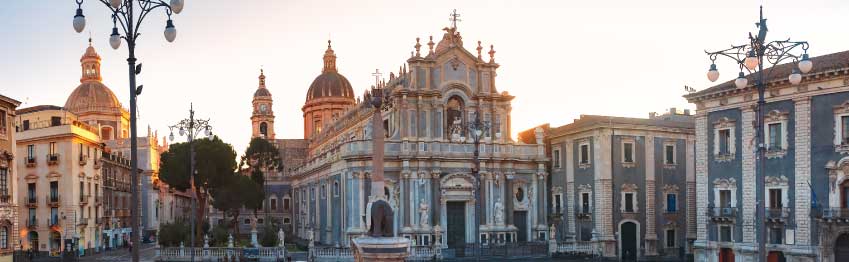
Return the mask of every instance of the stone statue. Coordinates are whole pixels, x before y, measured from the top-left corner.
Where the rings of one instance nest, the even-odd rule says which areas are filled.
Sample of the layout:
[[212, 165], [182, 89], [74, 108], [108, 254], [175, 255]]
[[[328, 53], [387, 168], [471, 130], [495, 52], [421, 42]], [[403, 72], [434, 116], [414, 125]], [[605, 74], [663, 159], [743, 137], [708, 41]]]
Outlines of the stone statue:
[[496, 225], [500, 225], [504, 224], [504, 214], [503, 206], [501, 202], [500, 198], [496, 198], [496, 201], [493, 208], [494, 210], [494, 218]]
[[429, 225], [429, 205], [423, 200], [421, 200], [420, 203], [419, 207], [420, 219], [420, 225], [424, 227], [428, 227]]
[[204, 237], [204, 248], [209, 248], [209, 238], [208, 234], [205, 234]]
[[368, 234], [372, 237], [393, 237], [393, 212], [391, 206], [386, 201], [382, 200], [378, 200], [373, 202], [371, 206], [371, 223]]
[[257, 227], [257, 218], [255, 217], [251, 217], [250, 219], [250, 223], [251, 229], [256, 229]]
[[457, 140], [460, 138], [462, 130], [462, 121], [459, 117], [455, 117], [451, 126], [451, 137], [453, 140]]
[[552, 224], [549, 229], [549, 239], [555, 239], [556, 232], [556, 228], [555, 228], [554, 224]]
[[232, 234], [229, 234], [228, 239], [228, 246], [229, 248], [233, 248], [234, 246], [234, 242]]
[[285, 234], [281, 227], [278, 232], [278, 246], [280, 247], [284, 247], [285, 245]]

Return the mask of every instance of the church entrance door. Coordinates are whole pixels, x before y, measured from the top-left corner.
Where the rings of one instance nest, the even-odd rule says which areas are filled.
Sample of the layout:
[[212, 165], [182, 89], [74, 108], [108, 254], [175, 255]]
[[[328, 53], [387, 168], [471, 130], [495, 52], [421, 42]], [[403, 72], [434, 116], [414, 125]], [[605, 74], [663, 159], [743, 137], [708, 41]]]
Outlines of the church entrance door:
[[637, 225], [632, 222], [626, 222], [621, 224], [620, 233], [620, 242], [622, 250], [620, 252], [621, 257], [623, 261], [636, 261], [637, 255]]
[[466, 224], [465, 222], [466, 218], [465, 209], [466, 203], [458, 201], [446, 201], [447, 231], [447, 244], [449, 248], [463, 248], [466, 242], [465, 235], [466, 237]]
[[527, 214], [527, 211], [514, 211], [514, 224], [518, 230], [516, 242], [527, 242], [528, 240]]
[[834, 251], [834, 261], [849, 261], [849, 233], [844, 233], [839, 236], [835, 242]]

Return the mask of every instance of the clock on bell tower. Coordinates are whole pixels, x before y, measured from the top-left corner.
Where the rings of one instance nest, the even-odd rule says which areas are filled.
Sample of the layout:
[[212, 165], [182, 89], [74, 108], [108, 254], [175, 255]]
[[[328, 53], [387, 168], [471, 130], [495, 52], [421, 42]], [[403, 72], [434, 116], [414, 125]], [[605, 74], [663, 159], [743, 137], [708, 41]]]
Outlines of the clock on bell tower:
[[261, 68], [261, 73], [259, 77], [259, 85], [253, 96], [253, 109], [251, 118], [252, 126], [252, 138], [260, 137], [268, 139], [274, 139], [275, 135], [274, 130], [274, 117], [272, 109], [273, 99], [265, 84], [265, 79], [264, 72]]

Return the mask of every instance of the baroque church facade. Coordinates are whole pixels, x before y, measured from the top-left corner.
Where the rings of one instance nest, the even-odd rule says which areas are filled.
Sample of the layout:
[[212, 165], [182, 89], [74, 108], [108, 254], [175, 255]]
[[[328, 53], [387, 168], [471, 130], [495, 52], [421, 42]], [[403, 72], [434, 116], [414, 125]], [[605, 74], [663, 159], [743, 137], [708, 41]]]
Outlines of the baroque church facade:
[[[474, 243], [477, 236], [484, 244], [530, 241], [548, 239], [549, 229], [546, 216], [547, 158], [542, 143], [527, 145], [512, 140], [510, 119], [512, 95], [498, 90], [496, 82], [497, 65], [491, 45], [485, 58], [479, 41], [474, 53], [464, 48], [463, 39], [456, 26], [451, 26], [436, 44], [431, 36], [424, 51], [418, 38], [414, 51], [398, 72], [375, 84], [387, 91], [388, 105], [381, 109], [385, 134], [385, 197], [393, 207], [395, 233], [420, 245], [439, 244], [446, 248]], [[289, 164], [281, 177], [291, 188], [291, 230], [298, 239], [312, 239], [319, 245], [350, 245], [352, 239], [366, 234], [369, 226], [367, 205], [372, 198], [369, 191], [372, 168], [372, 106], [356, 98], [351, 83], [337, 70], [335, 53], [329, 41], [324, 55], [322, 72], [309, 87], [303, 108], [304, 139], [291, 139], [283, 157]], [[280, 145], [282, 140], [274, 140], [270, 103], [263, 96], [271, 94], [264, 88], [264, 76], [260, 77], [260, 87], [254, 97], [253, 136], [265, 136]], [[480, 146], [480, 188], [472, 172], [474, 144], [466, 127], [477, 115], [491, 127], [482, 136]], [[475, 192], [481, 192], [481, 209], [475, 209]], [[480, 235], [475, 235], [474, 226], [479, 226]]]

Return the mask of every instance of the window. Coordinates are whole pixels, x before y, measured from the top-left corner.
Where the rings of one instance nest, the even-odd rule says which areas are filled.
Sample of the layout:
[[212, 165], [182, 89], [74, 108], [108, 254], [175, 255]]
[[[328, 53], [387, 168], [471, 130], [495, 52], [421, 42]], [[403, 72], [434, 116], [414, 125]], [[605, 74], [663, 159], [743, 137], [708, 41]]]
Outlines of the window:
[[0, 227], [0, 249], [9, 249], [8, 240], [9, 234], [8, 230], [9, 230], [8, 226], [2, 226], [4, 227]]
[[769, 243], [772, 244], [782, 244], [783, 240], [783, 236], [782, 233], [783, 229], [781, 228], [769, 228]]
[[768, 150], [780, 150], [783, 148], [782, 141], [782, 123], [772, 123], [768, 125], [768, 135], [769, 139], [768, 144]]
[[729, 225], [721, 225], [718, 227], [719, 233], [719, 238], [721, 242], [731, 242], [732, 240], [732, 227]]
[[3, 203], [8, 201], [7, 196], [9, 196], [8, 181], [8, 169], [6, 168], [0, 168], [0, 196], [2, 196]]
[[34, 145], [27, 145], [27, 159], [29, 160], [34, 159], [34, 153], [35, 155], [34, 149]]
[[271, 199], [270, 200], [270, 210], [276, 211], [277, 209], [277, 199], [273, 198]]
[[51, 181], [49, 187], [50, 187], [49, 196], [51, 198], [51, 202], [58, 202], [58, 181]]
[[290, 199], [288, 198], [284, 198], [283, 201], [283, 209], [288, 211], [290, 208]]
[[720, 201], [719, 206], [723, 208], [726, 208], [731, 207], [731, 190], [719, 190]]
[[625, 193], [624, 196], [625, 206], [624, 211], [627, 212], [635, 212], [634, 205], [634, 193]]
[[669, 213], [673, 213], [677, 211], [677, 195], [675, 194], [667, 194], [666, 197], [666, 211]]
[[291, 222], [290, 218], [286, 217], [288, 218], [284, 218], [283, 220], [283, 224], [290, 224]]
[[840, 144], [849, 144], [849, 115], [845, 115], [840, 117], [841, 135], [842, 141], [841, 139]]
[[326, 197], [326, 189], [325, 185], [322, 185], [320, 190], [321, 198], [321, 199], [325, 199]]
[[23, 130], [25, 131], [30, 129], [30, 125], [29, 120], [23, 120], [22, 127]]
[[561, 207], [562, 195], [560, 194], [555, 194], [554, 197], [555, 197], [554, 208], [554, 212], [558, 214], [561, 214]]
[[589, 145], [587, 144], [584, 144], [580, 145], [580, 164], [589, 164]]
[[338, 181], [336, 182], [334, 182], [334, 196], [338, 197], [340, 194], [340, 187]]
[[552, 153], [553, 157], [552, 156], [553, 166], [555, 168], [559, 168], [561, 167], [560, 158], [560, 150], [558, 149], [554, 149]]
[[666, 232], [666, 247], [668, 248], [672, 248], [676, 247], [676, 234], [675, 229], [667, 229]]
[[5, 134], [7, 131], [6, 115], [6, 111], [4, 110], [0, 110], [0, 134]]
[[664, 146], [665, 160], [665, 164], [671, 165], [675, 164], [675, 146], [673, 145], [666, 145]]
[[250, 225], [250, 223], [251, 223], [249, 218], [245, 218], [247, 219], [244, 219], [243, 224], [246, 225]]
[[27, 193], [28, 199], [28, 203], [35, 203], [36, 201], [36, 184], [34, 183], [28, 183], [28, 189]]
[[29, 208], [28, 213], [28, 221], [27, 225], [33, 225], [33, 226], [37, 225], [36, 214], [36, 209], [34, 208]]
[[730, 150], [730, 129], [722, 129], [724, 130], [719, 130], [719, 154], [722, 155], [727, 155], [731, 153]]
[[55, 117], [51, 117], [51, 126], [60, 126], [61, 124], [61, 118], [59, 117], [53, 116]]
[[258, 219], [257, 220], [257, 224], [264, 224], [264, 219], [260, 218]]
[[54, 207], [51, 208], [50, 217], [50, 225], [57, 225], [59, 220], [59, 215], [58, 208]]
[[625, 163], [633, 163], [634, 161], [634, 143], [630, 142], [626, 142], [624, 143], [623, 144], [623, 160], [621, 160]]
[[769, 189], [769, 194], [770, 198], [769, 205], [770, 203], [770, 208], [775, 209], [779, 209], [783, 207], [782, 198], [782, 189], [778, 189], [772, 188], [774, 189]]
[[590, 212], [590, 193], [586, 192], [585, 192], [581, 194], [581, 213], [585, 214], [589, 214]]

